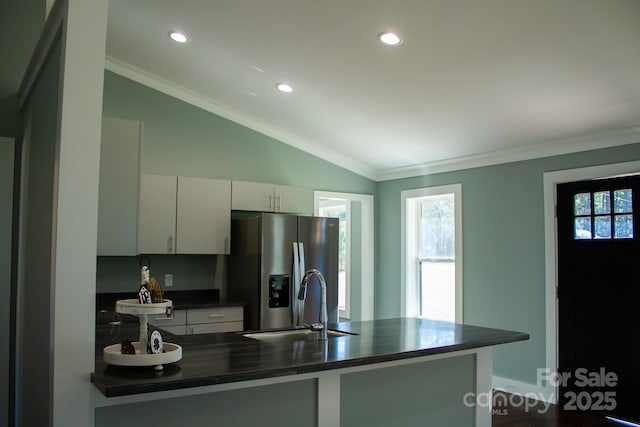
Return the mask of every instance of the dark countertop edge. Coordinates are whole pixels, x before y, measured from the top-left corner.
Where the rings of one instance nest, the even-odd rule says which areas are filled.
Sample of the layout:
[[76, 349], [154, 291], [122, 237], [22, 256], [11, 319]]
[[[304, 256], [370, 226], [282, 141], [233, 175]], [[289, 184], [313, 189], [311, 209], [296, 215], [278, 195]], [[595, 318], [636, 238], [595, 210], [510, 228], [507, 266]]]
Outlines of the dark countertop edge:
[[305, 364], [282, 368], [267, 369], [259, 371], [250, 371], [216, 376], [196, 378], [147, 384], [113, 385], [106, 386], [102, 383], [93, 382], [95, 373], [91, 373], [91, 381], [97, 389], [101, 391], [106, 397], [116, 397], [128, 395], [141, 394], [190, 388], [280, 377], [304, 374], [387, 362], [455, 352], [520, 341], [529, 340], [529, 334], [523, 333], [514, 333], [508, 337], [500, 337], [448, 346], [394, 353], [376, 355], [351, 359]]

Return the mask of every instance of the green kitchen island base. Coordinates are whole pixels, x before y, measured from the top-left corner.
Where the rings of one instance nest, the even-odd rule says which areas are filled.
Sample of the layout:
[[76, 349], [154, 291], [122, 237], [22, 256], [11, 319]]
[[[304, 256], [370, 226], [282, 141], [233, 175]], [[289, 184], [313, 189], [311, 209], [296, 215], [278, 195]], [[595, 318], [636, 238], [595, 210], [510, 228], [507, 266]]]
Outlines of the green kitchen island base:
[[94, 389], [95, 426], [179, 425], [192, 427], [217, 426], [245, 426], [258, 425], [262, 427], [307, 426], [330, 427], [421, 426], [491, 427], [491, 399], [492, 351], [490, 346], [471, 349], [330, 370], [221, 384], [108, 398]]

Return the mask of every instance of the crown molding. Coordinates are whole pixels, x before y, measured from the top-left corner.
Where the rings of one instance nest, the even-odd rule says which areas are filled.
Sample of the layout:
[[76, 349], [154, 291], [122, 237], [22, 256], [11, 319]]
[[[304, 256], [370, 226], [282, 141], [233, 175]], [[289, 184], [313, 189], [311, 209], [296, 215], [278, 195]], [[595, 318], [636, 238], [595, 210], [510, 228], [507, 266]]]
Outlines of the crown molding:
[[162, 78], [149, 72], [131, 65], [107, 55], [105, 59], [105, 69], [131, 80], [212, 113], [234, 122], [286, 144], [372, 180], [375, 180], [376, 173], [375, 169], [333, 150], [328, 149], [319, 144], [286, 132], [254, 119], [228, 106]]
[[586, 136], [553, 141], [522, 148], [501, 151], [420, 164], [404, 167], [381, 170], [376, 174], [376, 181], [385, 181], [475, 168], [560, 155], [631, 144], [640, 143], [640, 127], [636, 127]]
[[573, 138], [552, 141], [527, 147], [480, 154], [396, 168], [378, 170], [335, 151], [328, 149], [317, 143], [286, 132], [254, 119], [230, 107], [153, 74], [106, 55], [105, 68], [112, 72], [234, 122], [360, 175], [375, 181], [386, 181], [495, 165], [514, 162], [636, 143], [640, 143], [640, 126], [620, 130]]

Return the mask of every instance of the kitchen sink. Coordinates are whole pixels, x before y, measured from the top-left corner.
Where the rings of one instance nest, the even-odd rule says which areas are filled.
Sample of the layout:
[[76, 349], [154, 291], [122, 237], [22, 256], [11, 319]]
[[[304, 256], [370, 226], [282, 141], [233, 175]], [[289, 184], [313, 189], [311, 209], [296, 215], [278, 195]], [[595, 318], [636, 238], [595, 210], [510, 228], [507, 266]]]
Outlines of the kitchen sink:
[[[293, 329], [270, 331], [261, 331], [242, 334], [244, 337], [264, 341], [276, 342], [281, 341], [297, 341], [306, 340], [313, 341], [317, 340], [318, 332], [307, 329], [296, 328], [298, 329]], [[328, 338], [345, 337], [354, 336], [359, 334], [344, 331], [329, 329], [327, 332]]]

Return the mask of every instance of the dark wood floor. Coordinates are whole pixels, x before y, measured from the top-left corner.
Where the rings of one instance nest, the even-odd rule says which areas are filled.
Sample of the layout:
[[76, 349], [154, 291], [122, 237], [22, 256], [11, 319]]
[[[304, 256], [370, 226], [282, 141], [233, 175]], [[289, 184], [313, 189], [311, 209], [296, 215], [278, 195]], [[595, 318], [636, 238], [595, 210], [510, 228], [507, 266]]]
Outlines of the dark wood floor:
[[[607, 420], [603, 415], [591, 412], [569, 411], [563, 411], [558, 405], [552, 405], [546, 410], [543, 404], [535, 401], [529, 400], [526, 405], [519, 399], [509, 399], [510, 395], [496, 392], [494, 398], [494, 406], [492, 420], [492, 427], [622, 427], [622, 424], [617, 423]], [[507, 406], [501, 406], [506, 400]], [[513, 406], [510, 402], [514, 402], [518, 405]]]

